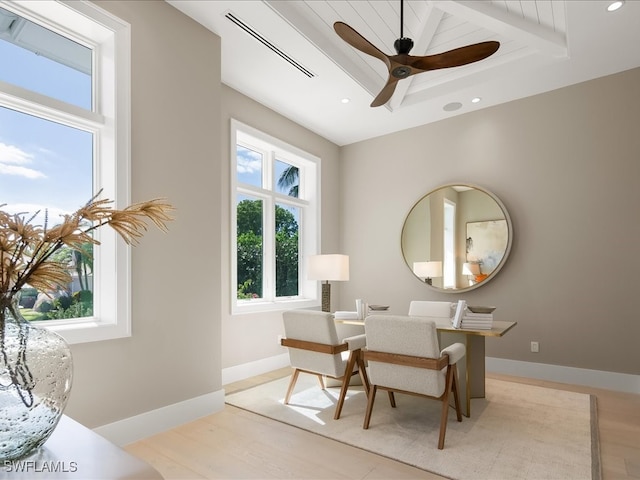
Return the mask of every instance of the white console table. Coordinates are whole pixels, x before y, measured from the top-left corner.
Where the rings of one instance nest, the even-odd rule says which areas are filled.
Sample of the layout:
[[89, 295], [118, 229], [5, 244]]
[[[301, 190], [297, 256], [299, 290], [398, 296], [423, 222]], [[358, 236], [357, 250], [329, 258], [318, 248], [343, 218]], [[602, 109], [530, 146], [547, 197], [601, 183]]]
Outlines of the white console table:
[[0, 479], [40, 479], [55, 480], [60, 479], [91, 480], [120, 479], [159, 480], [164, 479], [155, 469], [69, 417], [63, 415], [54, 432], [44, 445], [28, 456], [18, 460], [1, 462], [0, 467]]

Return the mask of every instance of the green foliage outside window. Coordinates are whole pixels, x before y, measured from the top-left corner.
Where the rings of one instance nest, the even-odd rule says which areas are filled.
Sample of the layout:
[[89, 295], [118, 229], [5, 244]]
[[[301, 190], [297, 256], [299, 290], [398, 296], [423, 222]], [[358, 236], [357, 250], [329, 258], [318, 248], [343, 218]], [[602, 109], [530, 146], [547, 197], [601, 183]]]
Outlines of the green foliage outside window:
[[262, 298], [262, 261], [263, 253], [262, 230], [262, 201], [256, 200], [241, 200], [237, 206], [237, 265], [238, 299]]
[[298, 225], [293, 214], [289, 211], [276, 204], [276, 297], [293, 296], [298, 294], [298, 258], [299, 247], [298, 242], [299, 238]]
[[73, 291], [71, 284], [66, 290], [59, 290], [55, 292], [49, 292], [49, 296], [45, 300], [38, 301], [39, 291], [31, 287], [25, 287], [21, 289], [20, 305], [22, 314], [27, 320], [34, 321], [88, 317], [93, 316], [93, 293], [91, 289], [90, 279], [93, 271], [93, 245], [85, 242], [78, 251], [65, 246], [57, 251], [51, 256], [51, 260], [65, 264], [75, 273], [78, 281], [79, 290]]
[[[241, 200], [237, 206], [237, 259], [238, 299], [261, 298], [263, 294], [262, 277], [263, 260], [262, 213], [262, 202], [258, 200]], [[298, 295], [298, 224], [293, 214], [277, 204], [275, 208], [276, 226], [276, 297]]]

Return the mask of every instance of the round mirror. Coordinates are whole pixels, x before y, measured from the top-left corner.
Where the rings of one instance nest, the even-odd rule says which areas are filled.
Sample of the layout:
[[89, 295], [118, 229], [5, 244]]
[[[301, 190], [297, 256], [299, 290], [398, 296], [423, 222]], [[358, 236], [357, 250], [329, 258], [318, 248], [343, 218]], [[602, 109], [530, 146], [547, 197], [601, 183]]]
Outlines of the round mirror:
[[512, 245], [513, 229], [509, 215], [501, 201], [493, 194], [477, 186], [466, 184], [451, 184], [437, 188], [420, 199], [411, 209], [404, 222], [401, 237], [401, 246], [404, 260], [415, 276], [433, 288], [443, 292], [457, 293], [471, 290], [485, 284], [496, 275], [506, 261]]

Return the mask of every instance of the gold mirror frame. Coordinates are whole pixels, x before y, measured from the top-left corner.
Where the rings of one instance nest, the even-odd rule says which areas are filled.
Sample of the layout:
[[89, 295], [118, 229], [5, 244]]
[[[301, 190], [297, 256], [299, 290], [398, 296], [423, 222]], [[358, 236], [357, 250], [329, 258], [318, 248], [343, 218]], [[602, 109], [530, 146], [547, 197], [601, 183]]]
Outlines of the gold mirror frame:
[[[452, 183], [436, 188], [417, 201], [406, 216], [401, 235], [401, 249], [405, 263], [415, 276], [431, 288], [444, 293], [460, 293], [470, 291], [488, 283], [503, 267], [509, 255], [513, 240], [513, 229], [510, 217], [503, 203], [492, 193], [476, 185], [463, 183]], [[455, 234], [445, 237], [445, 215], [453, 220]]]

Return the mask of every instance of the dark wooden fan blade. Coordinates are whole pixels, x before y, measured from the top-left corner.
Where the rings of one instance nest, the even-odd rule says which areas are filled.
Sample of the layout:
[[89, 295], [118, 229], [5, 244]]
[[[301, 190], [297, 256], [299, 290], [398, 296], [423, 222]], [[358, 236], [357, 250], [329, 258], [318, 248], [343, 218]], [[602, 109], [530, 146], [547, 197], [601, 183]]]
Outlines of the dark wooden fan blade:
[[413, 67], [424, 71], [461, 66], [482, 60], [492, 55], [498, 50], [500, 43], [496, 41], [488, 41], [462, 47], [438, 54], [425, 56], [419, 56], [411, 57], [411, 61], [408, 64]]
[[367, 40], [351, 27], [345, 23], [339, 21], [334, 23], [334, 29], [339, 36], [348, 44], [366, 54], [370, 55], [383, 61], [389, 67], [389, 61], [388, 56], [381, 51]]
[[370, 106], [375, 107], [381, 106], [388, 102], [392, 96], [395, 90], [397, 83], [399, 79], [390, 75], [386, 85], [383, 88], [373, 101]]

